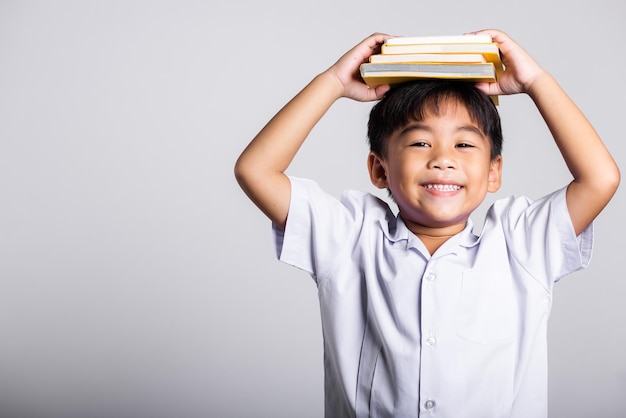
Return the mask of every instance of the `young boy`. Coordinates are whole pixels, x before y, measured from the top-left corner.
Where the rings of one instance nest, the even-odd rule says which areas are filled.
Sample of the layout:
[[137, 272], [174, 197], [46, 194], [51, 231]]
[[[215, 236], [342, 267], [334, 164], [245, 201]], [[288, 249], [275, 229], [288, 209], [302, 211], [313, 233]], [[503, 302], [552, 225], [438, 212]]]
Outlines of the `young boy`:
[[[457, 81], [421, 81], [369, 89], [359, 77], [358, 68], [389, 36], [377, 33], [362, 41], [303, 89], [259, 133], [239, 157], [234, 172], [247, 196], [273, 221], [279, 259], [309, 272], [317, 282], [324, 340], [325, 410], [328, 417], [408, 417], [427, 416], [481, 418], [507, 417], [530, 418], [547, 416], [547, 324], [554, 281], [587, 265], [591, 256], [592, 221], [611, 199], [619, 183], [619, 169], [589, 122], [554, 80], [522, 48], [502, 31], [485, 30], [499, 46], [506, 69], [497, 83], [470, 84]], [[531, 97], [551, 131], [574, 180], [568, 186], [534, 202], [522, 197], [499, 200], [490, 209], [480, 236], [473, 235], [470, 216], [488, 194], [500, 188], [502, 161], [500, 154], [502, 137], [498, 114], [488, 96], [525, 93]], [[397, 217], [381, 200], [367, 193], [345, 192], [340, 201], [326, 194], [313, 181], [287, 177], [284, 172], [314, 125], [340, 96], [362, 101], [380, 100], [371, 111], [368, 133], [371, 147], [367, 165], [373, 185], [388, 189], [398, 207]]]

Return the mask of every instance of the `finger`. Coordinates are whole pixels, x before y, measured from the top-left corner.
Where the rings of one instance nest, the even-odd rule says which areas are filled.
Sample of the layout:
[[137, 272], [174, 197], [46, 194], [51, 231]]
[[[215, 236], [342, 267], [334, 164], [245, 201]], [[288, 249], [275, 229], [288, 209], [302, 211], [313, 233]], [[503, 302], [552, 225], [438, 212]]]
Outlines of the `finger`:
[[492, 39], [492, 40], [496, 41], [496, 39], [503, 39], [507, 37], [507, 35], [502, 31], [497, 29], [493, 29], [488, 28], [484, 29], [483, 29], [473, 32], [473, 34], [485, 34], [489, 35]]
[[497, 95], [501, 95], [502, 93], [501, 89], [497, 83], [480, 82], [475, 84], [475, 87], [480, 90], [484, 93], [490, 96]]
[[359, 101], [363, 102], [367, 102], [374, 101], [382, 99], [386, 92], [390, 89], [390, 85], [381, 85], [374, 87], [370, 87], [364, 86], [364, 89], [359, 89], [357, 94], [356, 92], [354, 98]]
[[367, 46], [372, 49], [377, 48], [382, 44], [388, 39], [392, 36], [382, 33], [374, 33], [368, 37], [363, 40], [362, 44], [368, 45]]
[[375, 90], [375, 94], [376, 100], [382, 99], [386, 93], [390, 90], [391, 86], [387, 84], [386, 85], [382, 85], [378, 86], [373, 90]]
[[345, 54], [340, 60], [345, 59], [350, 61], [357, 60], [359, 63], [367, 61], [371, 55], [379, 53], [381, 46], [390, 36], [382, 33], [375, 33], [364, 39]]

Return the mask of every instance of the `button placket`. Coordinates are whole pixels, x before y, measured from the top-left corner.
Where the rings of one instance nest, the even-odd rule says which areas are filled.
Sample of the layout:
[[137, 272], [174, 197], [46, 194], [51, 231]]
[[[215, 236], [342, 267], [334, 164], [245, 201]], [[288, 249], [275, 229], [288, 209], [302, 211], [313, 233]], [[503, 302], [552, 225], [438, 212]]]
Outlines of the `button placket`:
[[[425, 281], [427, 285], [431, 285], [435, 283], [437, 276], [435, 272], [429, 271], [424, 276]], [[436, 339], [432, 333], [431, 331], [426, 339], [423, 341], [425, 345], [432, 348], [435, 344], [436, 343]]]
[[[424, 388], [431, 387], [437, 380], [436, 370], [433, 369], [433, 365], [437, 363], [435, 359], [437, 355], [435, 348], [437, 341], [434, 330], [439, 329], [437, 314], [436, 299], [438, 292], [437, 273], [433, 271], [434, 265], [430, 265], [422, 277], [421, 312], [421, 327], [426, 330], [422, 335], [421, 343], [423, 348], [421, 352], [422, 362], [420, 378]], [[436, 394], [425, 394], [420, 392], [421, 402], [421, 410], [423, 414], [428, 415], [434, 414], [436, 404], [432, 396]]]
[[[436, 304], [435, 300], [437, 292], [437, 273], [431, 270], [435, 266], [430, 266], [431, 268], [423, 275], [422, 312], [422, 327], [428, 330], [423, 334], [422, 341], [423, 350], [422, 353], [423, 369], [426, 373], [422, 373], [421, 378], [425, 385], [429, 386], [431, 381], [435, 381], [437, 378], [435, 372], [430, 366], [436, 363], [433, 356], [437, 356], [435, 349], [437, 342], [434, 330], [439, 328], [436, 313]], [[434, 393], [429, 396], [422, 393], [422, 410], [424, 414], [429, 415], [433, 414], [436, 406], [435, 400], [431, 397]]]

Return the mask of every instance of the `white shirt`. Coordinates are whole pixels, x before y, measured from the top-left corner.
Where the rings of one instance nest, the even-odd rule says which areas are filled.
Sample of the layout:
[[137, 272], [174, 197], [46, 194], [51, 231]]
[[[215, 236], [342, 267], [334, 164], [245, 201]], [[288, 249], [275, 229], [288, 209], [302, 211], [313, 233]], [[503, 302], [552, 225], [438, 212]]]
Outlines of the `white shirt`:
[[547, 416], [547, 324], [552, 302], [553, 283], [563, 276], [588, 265], [591, 255], [593, 233], [591, 225], [577, 239], [567, 212], [564, 189], [533, 202], [523, 197], [499, 200], [489, 209], [481, 236], [473, 235], [471, 220], [461, 233], [451, 238], [431, 256], [423, 244], [390, 209], [387, 204], [369, 193], [346, 191], [339, 200], [325, 193], [313, 181], [291, 177], [292, 195], [285, 232], [274, 228], [279, 260], [309, 272], [317, 283], [324, 341], [325, 409], [326, 417], [411, 417], [490, 418], [502, 417], [535, 418]]

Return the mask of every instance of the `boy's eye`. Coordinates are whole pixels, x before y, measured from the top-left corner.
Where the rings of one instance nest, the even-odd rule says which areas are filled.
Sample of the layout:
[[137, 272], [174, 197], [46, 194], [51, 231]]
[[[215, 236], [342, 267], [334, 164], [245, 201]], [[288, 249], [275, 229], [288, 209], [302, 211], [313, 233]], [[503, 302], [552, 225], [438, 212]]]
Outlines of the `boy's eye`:
[[420, 141], [413, 143], [412, 142], [411, 146], [416, 147], [426, 147], [429, 145], [425, 142], [418, 142]]
[[458, 146], [456, 147], [461, 148], [470, 148], [474, 146], [468, 143], [460, 143], [456, 145]]

